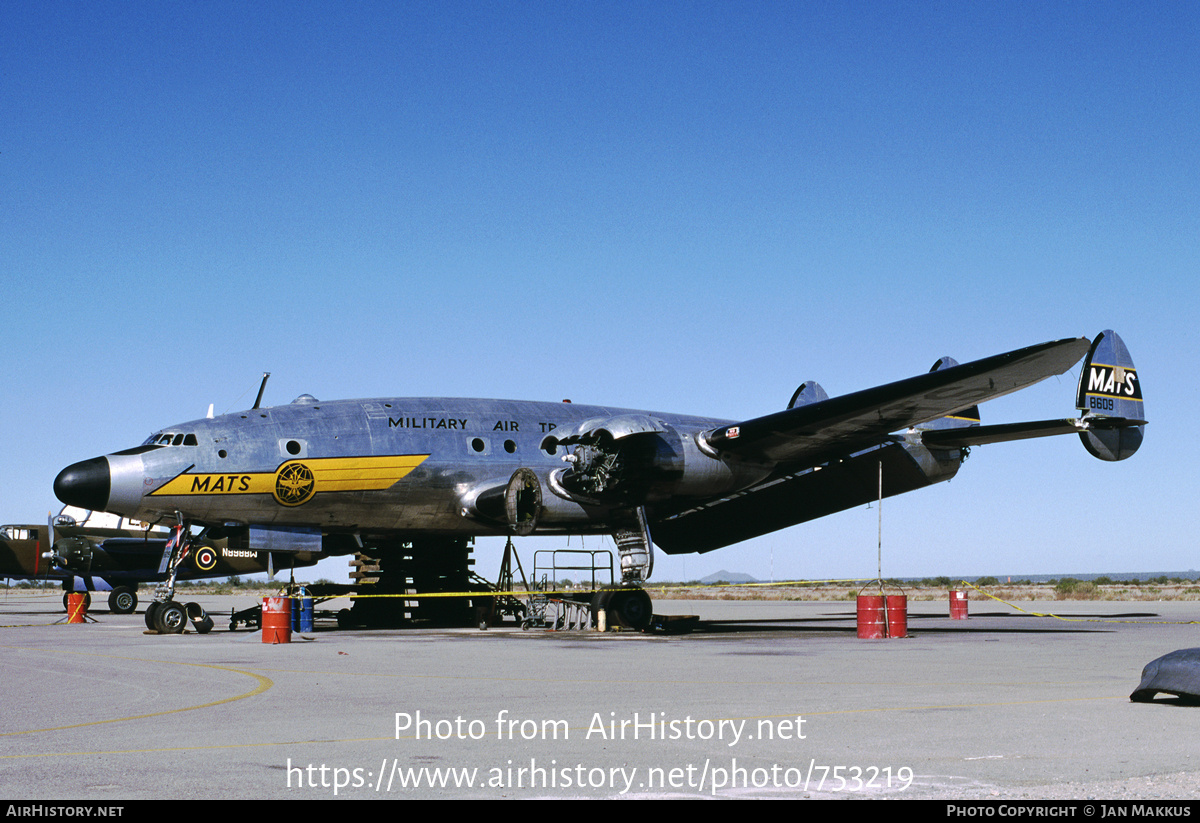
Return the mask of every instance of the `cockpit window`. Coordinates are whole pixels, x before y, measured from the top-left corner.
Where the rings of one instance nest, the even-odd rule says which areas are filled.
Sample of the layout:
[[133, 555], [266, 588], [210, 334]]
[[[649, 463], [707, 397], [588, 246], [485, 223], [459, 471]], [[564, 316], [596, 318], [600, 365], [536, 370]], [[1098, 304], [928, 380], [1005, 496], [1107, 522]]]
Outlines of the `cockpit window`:
[[198, 439], [194, 433], [165, 432], [158, 432], [150, 436], [143, 444], [143, 446], [157, 445], [160, 446], [194, 446], [198, 445]]

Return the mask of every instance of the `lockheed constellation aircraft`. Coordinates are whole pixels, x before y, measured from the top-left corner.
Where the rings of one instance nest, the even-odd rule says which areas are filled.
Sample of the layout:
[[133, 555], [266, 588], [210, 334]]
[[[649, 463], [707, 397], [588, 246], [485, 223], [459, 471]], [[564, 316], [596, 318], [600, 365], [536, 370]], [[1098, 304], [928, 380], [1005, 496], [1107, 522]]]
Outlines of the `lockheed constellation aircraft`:
[[[743, 421], [562, 403], [482, 399], [392, 398], [322, 402], [306, 394], [289, 404], [196, 420], [156, 432], [140, 446], [73, 464], [56, 477], [54, 490], [63, 503], [178, 526], [168, 560], [173, 569], [195, 538], [218, 538], [248, 550], [345, 554], [368, 548], [419, 590], [461, 591], [465, 585], [467, 539], [484, 535], [612, 535], [620, 557], [622, 586], [602, 596], [610, 615], [625, 625], [646, 626], [652, 604], [640, 584], [651, 575], [654, 544], [667, 553], [706, 552], [805, 521], [952, 478], [973, 445], [1076, 432], [1089, 452], [1104, 460], [1124, 460], [1140, 447], [1145, 425], [1141, 385], [1127, 348], [1116, 334], [1107, 330], [1096, 337], [1056, 340], [960, 365], [944, 356], [925, 374], [831, 399], [815, 381], [800, 385], [783, 411]], [[1085, 356], [1077, 390], [1078, 418], [983, 426], [976, 406], [1069, 370]], [[169, 587], [156, 595], [159, 630], [183, 630]]]

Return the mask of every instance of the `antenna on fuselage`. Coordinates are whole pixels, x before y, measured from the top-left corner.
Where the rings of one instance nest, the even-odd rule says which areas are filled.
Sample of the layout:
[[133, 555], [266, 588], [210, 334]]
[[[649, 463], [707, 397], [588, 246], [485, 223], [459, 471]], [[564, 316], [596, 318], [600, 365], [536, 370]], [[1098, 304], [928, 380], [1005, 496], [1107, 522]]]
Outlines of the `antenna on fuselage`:
[[270, 376], [270, 372], [264, 372], [261, 384], [254, 404], [251, 409], [259, 409], [267, 381]]

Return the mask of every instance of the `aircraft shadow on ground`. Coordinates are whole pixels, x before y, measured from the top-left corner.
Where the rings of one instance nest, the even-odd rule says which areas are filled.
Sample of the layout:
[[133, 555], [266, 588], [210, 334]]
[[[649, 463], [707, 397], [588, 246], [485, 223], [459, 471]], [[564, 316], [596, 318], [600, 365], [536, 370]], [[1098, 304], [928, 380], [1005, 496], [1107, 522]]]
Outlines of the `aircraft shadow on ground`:
[[[1056, 621], [1051, 625], [1023, 625], [1024, 621], [1054, 619], [1032, 615], [1003, 612], [977, 613], [973, 617], [978, 620], [988, 619], [988, 625], [973, 624], [969, 621], [954, 621], [954, 625], [929, 625], [913, 627], [913, 621], [938, 620], [950, 620], [945, 614], [908, 614], [908, 624], [911, 634], [961, 634], [988, 633], [999, 634], [1046, 633], [1057, 634], [1111, 632], [1114, 628], [1095, 624], [1061, 623]], [[783, 633], [799, 633], [818, 632], [843, 634], [856, 633], [855, 612], [832, 614], [818, 617], [794, 619], [780, 618], [749, 620], [701, 620], [692, 634]], [[1139, 612], [1131, 613], [1071, 615], [1071, 620], [1117, 620], [1159, 617], [1156, 613]], [[998, 625], [992, 622], [994, 618], [1007, 618], [1017, 621], [1010, 625]]]

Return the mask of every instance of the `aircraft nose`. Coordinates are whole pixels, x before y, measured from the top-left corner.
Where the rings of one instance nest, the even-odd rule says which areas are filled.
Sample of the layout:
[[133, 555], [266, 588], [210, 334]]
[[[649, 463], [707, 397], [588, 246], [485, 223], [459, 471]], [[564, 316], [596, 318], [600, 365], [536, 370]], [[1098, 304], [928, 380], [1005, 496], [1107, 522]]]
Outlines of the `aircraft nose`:
[[107, 457], [98, 457], [73, 464], [62, 470], [56, 478], [53, 486], [56, 496], [64, 504], [95, 511], [103, 511], [107, 508], [111, 487], [111, 473]]

